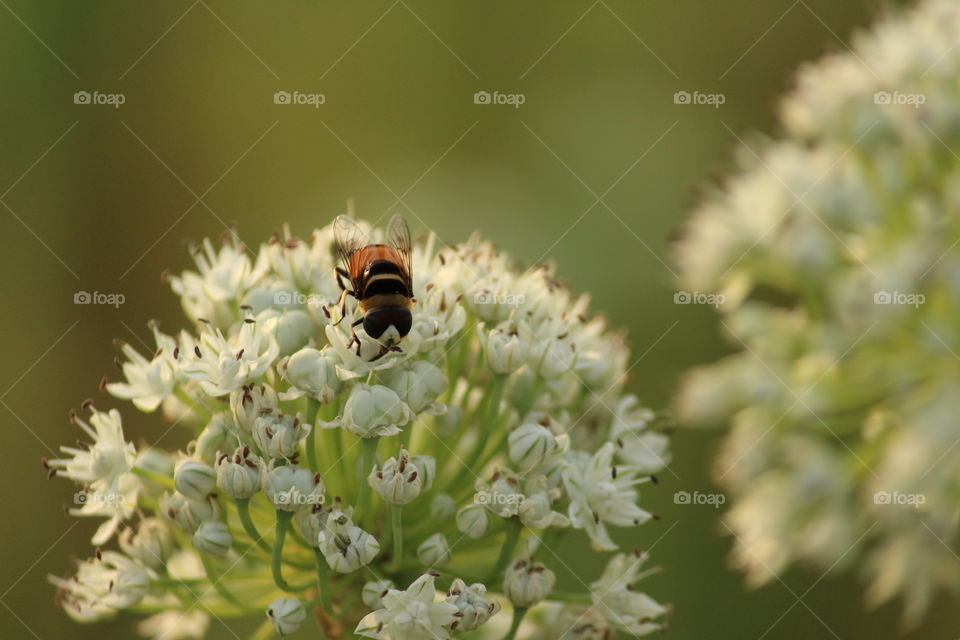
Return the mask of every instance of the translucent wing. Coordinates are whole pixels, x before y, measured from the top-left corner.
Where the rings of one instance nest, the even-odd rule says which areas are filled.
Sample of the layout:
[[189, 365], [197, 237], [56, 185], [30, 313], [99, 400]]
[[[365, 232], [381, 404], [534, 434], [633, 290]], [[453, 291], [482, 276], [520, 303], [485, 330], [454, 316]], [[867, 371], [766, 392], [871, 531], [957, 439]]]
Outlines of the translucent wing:
[[354, 253], [368, 244], [367, 233], [358, 223], [348, 216], [340, 215], [335, 219], [333, 227], [335, 243], [343, 266], [353, 281], [353, 275], [351, 271], [351, 258]]
[[388, 224], [386, 235], [386, 244], [396, 250], [400, 257], [401, 263], [408, 288], [412, 292], [412, 275], [411, 244], [410, 231], [403, 217], [398, 214], [394, 214]]

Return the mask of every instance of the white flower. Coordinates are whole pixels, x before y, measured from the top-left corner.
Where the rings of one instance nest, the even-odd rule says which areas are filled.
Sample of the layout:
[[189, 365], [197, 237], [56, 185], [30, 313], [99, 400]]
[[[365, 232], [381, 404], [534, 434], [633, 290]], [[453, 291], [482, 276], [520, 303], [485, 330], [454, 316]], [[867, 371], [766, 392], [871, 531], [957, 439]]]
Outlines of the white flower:
[[501, 607], [500, 602], [488, 598], [486, 586], [481, 583], [477, 583], [467, 586], [463, 580], [456, 578], [453, 582], [448, 592], [447, 602], [453, 604], [457, 607], [459, 615], [451, 625], [451, 630], [462, 631], [469, 631], [477, 629], [500, 611]]
[[306, 617], [307, 613], [301, 601], [297, 598], [281, 597], [273, 601], [268, 607], [266, 611], [266, 615], [272, 623], [278, 635], [283, 636], [296, 632]]
[[373, 536], [354, 525], [349, 516], [342, 512], [334, 510], [328, 515], [325, 525], [325, 529], [318, 536], [319, 548], [330, 567], [339, 573], [350, 573], [371, 562], [379, 552], [380, 546], [378, 542]]
[[569, 339], [569, 334], [561, 334], [555, 337], [542, 338], [534, 333], [527, 361], [532, 369], [546, 379], [555, 379], [571, 371], [575, 366], [577, 359], [576, 343]]
[[229, 412], [223, 411], [213, 416], [210, 421], [197, 438], [194, 454], [207, 464], [213, 465], [216, 460], [218, 453], [235, 448], [239, 442], [237, 435], [238, 429], [235, 424], [232, 416]]
[[157, 348], [153, 358], [149, 361], [127, 343], [123, 344], [122, 350], [128, 361], [122, 364], [122, 370], [127, 382], [107, 384], [106, 389], [110, 394], [120, 399], [131, 400], [138, 409], [145, 412], [153, 412], [173, 391], [175, 380], [175, 362], [172, 356], [177, 346], [175, 339], [161, 333], [155, 325], [152, 325]]
[[590, 607], [566, 604], [547, 603], [543, 606], [544, 616], [537, 626], [536, 632], [532, 639], [537, 640], [610, 640], [615, 637], [615, 631], [598, 611]]
[[429, 573], [421, 576], [404, 591], [392, 589], [383, 597], [383, 607], [363, 618], [353, 633], [366, 637], [387, 640], [448, 640], [450, 636], [448, 627], [455, 619], [455, 614], [459, 612], [457, 606], [448, 602], [435, 602], [434, 575]]
[[556, 439], [550, 430], [538, 424], [526, 423], [511, 432], [508, 439], [510, 460], [522, 471], [528, 471], [538, 465], [556, 449]]
[[337, 372], [337, 360], [332, 350], [320, 351], [310, 347], [301, 349], [278, 363], [278, 370], [286, 381], [290, 383], [291, 387], [284, 395], [284, 399], [294, 399], [304, 395], [308, 395], [322, 403], [327, 404], [331, 402], [340, 389], [342, 385]]
[[543, 564], [526, 559], [520, 559], [512, 563], [506, 570], [504, 581], [504, 593], [516, 607], [530, 607], [547, 598], [555, 583], [556, 579], [554, 572], [547, 568]]
[[638, 571], [649, 555], [638, 551], [630, 554], [617, 554], [610, 560], [601, 577], [590, 585], [591, 595], [595, 608], [615, 627], [636, 636], [644, 635], [664, 629], [664, 624], [655, 621], [666, 614], [668, 610], [648, 596], [635, 590], [635, 585], [643, 576]]
[[637, 471], [629, 467], [619, 467], [613, 464], [614, 444], [607, 442], [592, 457], [585, 454], [569, 456], [572, 464], [564, 471], [563, 478], [570, 500], [569, 515], [572, 526], [579, 529], [586, 529], [596, 550], [612, 550], [617, 548], [606, 529], [605, 522], [621, 527], [636, 526], [649, 520], [652, 516], [637, 505], [637, 492], [634, 485], [646, 482], [648, 478], [637, 478]]
[[295, 511], [302, 506], [320, 504], [324, 503], [324, 485], [320, 473], [314, 473], [307, 469], [300, 468], [295, 465], [282, 465], [284, 466], [263, 467], [261, 482], [262, 489], [270, 501], [279, 509], [286, 511]]
[[381, 385], [370, 385], [359, 383], [354, 386], [344, 406], [339, 425], [355, 435], [365, 438], [396, 435], [401, 431], [399, 427], [405, 425], [414, 419], [414, 414], [393, 390]]
[[383, 607], [383, 598], [389, 590], [394, 588], [395, 584], [391, 579], [374, 581], [365, 583], [362, 590], [362, 600], [367, 607], [371, 609], [379, 609]]
[[257, 321], [263, 323], [264, 333], [270, 335], [276, 340], [278, 347], [278, 356], [288, 356], [308, 344], [315, 333], [316, 327], [309, 314], [305, 311], [287, 309], [280, 311], [272, 309], [261, 311], [257, 316]]
[[488, 510], [481, 504], [471, 503], [461, 508], [457, 513], [456, 518], [457, 529], [472, 539], [477, 539], [482, 538], [490, 530], [490, 518]]
[[265, 456], [272, 458], [290, 458], [301, 442], [313, 430], [311, 425], [303, 423], [299, 415], [295, 416], [271, 412], [262, 415], [255, 420], [252, 431], [253, 440]]
[[177, 491], [192, 500], [199, 501], [203, 500], [212, 493], [216, 485], [216, 472], [211, 466], [199, 461], [190, 459], [183, 459], [177, 465], [174, 472], [174, 481]]
[[121, 532], [118, 539], [120, 547], [124, 553], [143, 565], [156, 570], [162, 567], [173, 552], [176, 542], [170, 529], [164, 522], [157, 518], [147, 518], [140, 521], [135, 533], [131, 527]]
[[233, 454], [222, 454], [216, 464], [217, 485], [220, 490], [230, 497], [236, 499], [249, 499], [260, 490], [262, 462], [260, 456], [252, 455], [248, 445], [235, 450]]
[[514, 325], [499, 325], [488, 331], [484, 326], [478, 327], [478, 333], [484, 352], [486, 363], [493, 372], [500, 375], [510, 374], [525, 362], [531, 348], [531, 339], [526, 326], [521, 323]]
[[279, 350], [278, 344], [272, 335], [266, 334], [260, 330], [256, 321], [247, 318], [237, 335], [232, 338], [226, 338], [219, 329], [203, 333], [194, 351], [194, 358], [188, 358], [182, 366], [183, 373], [188, 377], [199, 381], [205, 392], [214, 397], [226, 395], [261, 376], [277, 357]]
[[422, 543], [417, 547], [417, 557], [421, 564], [428, 567], [440, 566], [446, 564], [450, 559], [450, 547], [449, 543], [444, 535], [439, 532], [430, 536]]
[[413, 360], [394, 367], [386, 371], [381, 378], [384, 384], [394, 390], [413, 412], [418, 414], [424, 412], [435, 414], [444, 412], [444, 406], [435, 400], [446, 390], [448, 382], [446, 374], [437, 366], [426, 360]]
[[273, 388], [265, 384], [248, 384], [231, 393], [230, 400], [230, 406], [238, 428], [248, 435], [252, 432], [254, 422], [259, 416], [275, 409], [278, 405], [278, 397]]
[[549, 488], [547, 476], [542, 476], [527, 481], [524, 488], [525, 497], [519, 505], [517, 514], [524, 525], [534, 529], [545, 529], [552, 526], [557, 527], [567, 527], [570, 523], [567, 517], [562, 514], [552, 510], [552, 502], [560, 498], [562, 491], [558, 488]]
[[161, 497], [159, 505], [159, 512], [174, 522], [185, 531], [192, 535], [203, 521], [220, 519], [222, 512], [219, 501], [210, 497], [202, 500], [193, 500], [178, 492], [172, 494], [166, 493]]
[[214, 520], [209, 520], [201, 523], [196, 532], [193, 534], [192, 541], [195, 547], [199, 550], [217, 556], [225, 556], [230, 550], [233, 540], [226, 523]]
[[418, 496], [423, 488], [424, 476], [419, 465], [414, 463], [406, 449], [401, 449], [397, 456], [387, 460], [380, 466], [375, 466], [371, 471], [367, 479], [369, 484], [386, 503], [397, 505], [402, 505], [410, 502]]
[[122, 609], [136, 605], [147, 595], [150, 584], [150, 575], [147, 570], [123, 554], [112, 551], [104, 551], [95, 557], [80, 563], [76, 575], [68, 580], [50, 578], [60, 589], [65, 608], [82, 603], [87, 607], [94, 608]]
[[195, 321], [203, 319], [222, 329], [229, 327], [236, 319], [233, 307], [245, 291], [253, 286], [262, 275], [262, 267], [254, 268], [243, 247], [232, 244], [224, 244], [218, 252], [209, 240], [204, 240], [202, 247], [195, 248], [193, 255], [200, 273], [185, 271], [179, 276], [170, 276], [171, 289], [181, 297], [184, 310], [189, 318]]
[[201, 640], [205, 638], [211, 617], [202, 611], [183, 611], [171, 610], [162, 612], [145, 619], [137, 624], [137, 632], [142, 636], [155, 640]]

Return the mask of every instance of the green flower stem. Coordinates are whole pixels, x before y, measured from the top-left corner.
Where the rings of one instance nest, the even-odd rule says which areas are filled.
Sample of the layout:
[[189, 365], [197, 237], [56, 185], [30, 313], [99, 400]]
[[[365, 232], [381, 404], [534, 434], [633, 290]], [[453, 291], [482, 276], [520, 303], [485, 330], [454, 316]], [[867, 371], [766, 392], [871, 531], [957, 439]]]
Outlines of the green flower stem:
[[524, 527], [517, 516], [513, 516], [507, 520], [507, 534], [498, 559], [496, 564], [486, 581], [487, 584], [495, 582], [504, 570], [512, 557], [519, 540]]
[[268, 552], [272, 551], [270, 546], [258, 531], [250, 516], [249, 509], [249, 499], [235, 499], [235, 503], [239, 517], [244, 530], [254, 543], [262, 549]]
[[366, 504], [370, 491], [369, 483], [367, 481], [367, 476], [376, 461], [376, 453], [379, 442], [379, 437], [373, 437], [369, 438], [363, 438], [361, 442], [362, 450], [361, 464], [358, 473], [357, 513], [361, 515], [368, 513], [368, 505]]
[[291, 512], [278, 509], [276, 512], [276, 533], [272, 553], [272, 574], [276, 585], [282, 590], [290, 592], [296, 592], [305, 590], [313, 586], [313, 583], [299, 586], [289, 585], [282, 576], [283, 552], [283, 546], [293, 513]]
[[203, 405], [201, 401], [192, 396], [182, 387], [178, 386], [174, 391], [174, 395], [192, 411], [200, 417], [202, 422], [208, 422], [213, 414]]
[[477, 438], [467, 459], [463, 462], [459, 472], [449, 486], [457, 487], [463, 484], [469, 474], [474, 474], [474, 468], [483, 452], [487, 443], [492, 435], [499, 418], [499, 409], [507, 375], [495, 375], [491, 381], [484, 420], [482, 428], [477, 432]]
[[245, 613], [251, 613], [257, 610], [246, 605], [228, 590], [214, 570], [210, 557], [205, 553], [199, 553], [201, 561], [207, 576], [212, 586], [221, 597], [241, 611]]
[[321, 604], [328, 614], [332, 616], [334, 612], [333, 607], [329, 595], [330, 591], [329, 582], [329, 567], [324, 557], [318, 548], [315, 548], [316, 564], [318, 583], [319, 599]]
[[527, 607], [515, 607], [513, 611], [513, 616], [511, 626], [507, 634], [504, 636], [503, 640], [514, 640], [518, 629], [527, 611]]
[[391, 516], [393, 547], [393, 556], [391, 568], [395, 571], [399, 570], [402, 565], [403, 543], [402, 518], [402, 507], [398, 505], [391, 505]]
[[175, 487], [173, 478], [171, 477], [159, 474], [140, 467], [135, 466], [130, 469], [132, 473], [144, 479], [155, 483], [167, 489], [173, 490]]
[[311, 427], [305, 443], [307, 461], [311, 470], [315, 471], [319, 471], [319, 467], [317, 457], [317, 452], [315, 443], [317, 426], [316, 426], [319, 403], [315, 398], [308, 398], [306, 417], [306, 421]]

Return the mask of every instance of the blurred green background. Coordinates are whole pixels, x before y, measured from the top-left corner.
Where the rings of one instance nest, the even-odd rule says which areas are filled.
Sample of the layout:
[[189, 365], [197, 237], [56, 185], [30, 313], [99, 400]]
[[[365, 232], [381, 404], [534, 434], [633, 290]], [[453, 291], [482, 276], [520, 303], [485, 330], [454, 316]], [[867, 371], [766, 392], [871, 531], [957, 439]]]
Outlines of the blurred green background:
[[[741, 138], [754, 131], [776, 134], [774, 108], [798, 64], [844, 44], [883, 8], [875, 0], [678, 0], [545, 2], [388, 0], [372, 2], [33, 2], [0, 0], [0, 247], [4, 262], [1, 396], [5, 446], [0, 595], [0, 638], [132, 638], [132, 621], [80, 628], [54, 607], [47, 573], [68, 574], [71, 557], [87, 557], [94, 523], [65, 516], [74, 489], [66, 482], [46, 482], [38, 460], [79, 437], [65, 416], [87, 396], [112, 406], [96, 389], [101, 375], [113, 373], [114, 337], [138, 344], [154, 317], [170, 332], [184, 324], [176, 299], [158, 279], [161, 271], [191, 266], [182, 241], [220, 234], [234, 221], [247, 243], [258, 244], [286, 221], [300, 235], [342, 213], [351, 197], [359, 217], [401, 212], [417, 232], [432, 229], [452, 243], [477, 229], [524, 262], [552, 259], [574, 290], [593, 292], [595, 307], [629, 330], [634, 352], [631, 387], [652, 408], [666, 408], [679, 373], [725, 352], [709, 308], [676, 305], [668, 252], [671, 235], [704, 188], [723, 174]], [[645, 583], [652, 596], [676, 606], [669, 637], [680, 639], [896, 638], [901, 635], [896, 604], [868, 615], [862, 608], [853, 557], [846, 573], [822, 577], [820, 570], [795, 571], [752, 593], [727, 566], [728, 543], [713, 507], [673, 504], [674, 491], [714, 491], [708, 480], [713, 433], [678, 432], [674, 441], [675, 463], [642, 498], [663, 520], [624, 534], [624, 544], [649, 548], [666, 573]], [[960, 615], [945, 599], [908, 638], [956, 638]], [[125, 407], [127, 433], [149, 443], [161, 435], [163, 426]], [[79, 290], [124, 294], [123, 306], [74, 305], [72, 296]], [[674, 104], [676, 91], [724, 94], [723, 106]], [[321, 106], [274, 103], [276, 91], [324, 94]], [[123, 94], [123, 105], [74, 104], [77, 91]], [[523, 94], [523, 105], [474, 104], [477, 91]], [[577, 542], [568, 548], [574, 569], [591, 580], [600, 567], [576, 565]], [[236, 633], [214, 621], [211, 638], [233, 638]]]

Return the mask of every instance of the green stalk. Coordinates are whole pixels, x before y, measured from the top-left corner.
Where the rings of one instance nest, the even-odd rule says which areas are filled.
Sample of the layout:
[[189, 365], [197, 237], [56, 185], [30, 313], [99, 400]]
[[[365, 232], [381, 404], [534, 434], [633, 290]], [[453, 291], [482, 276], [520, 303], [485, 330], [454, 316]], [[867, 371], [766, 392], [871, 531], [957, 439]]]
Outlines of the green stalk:
[[211, 585], [222, 598], [244, 613], [250, 613], [255, 610], [243, 603], [223, 585], [213, 568], [212, 563], [207, 553], [200, 553], [200, 558], [208, 579]]
[[258, 531], [249, 514], [249, 499], [235, 499], [235, 502], [240, 520], [244, 530], [251, 539], [262, 549], [270, 553], [271, 549], [270, 545], [266, 542]]
[[324, 557], [318, 548], [315, 549], [316, 559], [316, 563], [318, 582], [319, 599], [327, 613], [332, 616], [334, 612], [332, 604], [329, 597], [329, 567]]
[[392, 567], [395, 571], [399, 570], [402, 565], [403, 543], [402, 520], [402, 507], [398, 505], [391, 505], [391, 515], [393, 546], [393, 554]]
[[477, 439], [467, 460], [462, 463], [462, 467], [453, 481], [449, 486], [454, 487], [460, 486], [469, 474], [474, 473], [473, 468], [482, 454], [488, 441], [494, 434], [494, 430], [498, 422], [500, 405], [507, 375], [495, 375], [491, 383], [492, 388], [488, 397], [488, 402], [482, 428], [477, 435]]
[[518, 517], [514, 516], [507, 520], [507, 534], [496, 564], [486, 581], [488, 584], [495, 581], [505, 569], [511, 558], [524, 528]]
[[319, 407], [319, 402], [313, 398], [308, 398], [306, 421], [311, 427], [305, 443], [307, 461], [311, 470], [315, 472], [319, 471], [316, 448], [315, 444], [317, 427], [316, 420]]
[[527, 611], [527, 607], [515, 607], [513, 611], [513, 617], [510, 629], [503, 639], [504, 640], [514, 640], [515, 637], [523, 618]]
[[305, 590], [313, 586], [312, 583], [300, 586], [293, 586], [288, 584], [283, 577], [282, 573], [283, 555], [283, 547], [287, 531], [289, 527], [293, 514], [292, 512], [276, 509], [276, 533], [272, 553], [272, 573], [275, 584], [282, 590], [290, 592], [296, 592]]
[[366, 503], [370, 490], [369, 484], [367, 481], [367, 476], [372, 468], [376, 461], [376, 453], [379, 442], [379, 437], [372, 437], [370, 438], [363, 438], [361, 443], [362, 451], [361, 465], [359, 470], [357, 502], [357, 512], [362, 518], [367, 512], [367, 507]]

